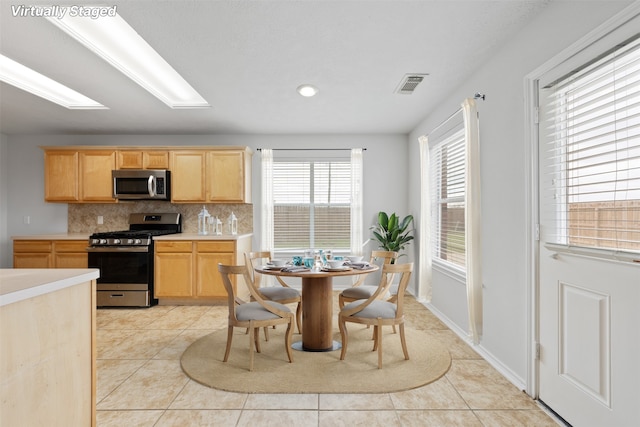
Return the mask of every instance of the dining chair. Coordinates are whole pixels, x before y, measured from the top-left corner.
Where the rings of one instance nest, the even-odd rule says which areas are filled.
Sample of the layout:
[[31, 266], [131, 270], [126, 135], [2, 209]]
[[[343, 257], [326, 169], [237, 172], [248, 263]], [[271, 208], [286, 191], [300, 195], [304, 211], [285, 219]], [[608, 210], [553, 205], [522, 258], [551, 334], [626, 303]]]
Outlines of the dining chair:
[[249, 285], [248, 287], [253, 301], [245, 302], [237, 296], [232, 277], [241, 278], [248, 284], [251, 280], [246, 265], [228, 265], [218, 264], [218, 268], [228, 295], [228, 306], [229, 310], [227, 343], [223, 362], [227, 362], [230, 353], [233, 336], [234, 327], [247, 328], [249, 332], [249, 371], [253, 371], [254, 357], [254, 345], [257, 352], [260, 353], [259, 328], [284, 324], [288, 325], [285, 336], [285, 348], [290, 363], [294, 362], [291, 347], [291, 343], [293, 332], [294, 315], [288, 307], [273, 301], [267, 301]]
[[[255, 267], [268, 263], [271, 259], [271, 253], [268, 251], [260, 251], [258, 252], [249, 252], [245, 253], [245, 262], [249, 269], [249, 273], [256, 291], [265, 299], [283, 304], [297, 303], [296, 310], [296, 323], [299, 334], [301, 333], [302, 311], [302, 303], [301, 292], [291, 287], [279, 276], [275, 276], [279, 285], [266, 287], [261, 287], [261, 280], [263, 275], [254, 271]], [[268, 336], [265, 337], [268, 341]]]
[[[404, 324], [405, 322], [403, 309], [405, 292], [413, 269], [413, 263], [405, 264], [383, 264], [381, 279], [376, 291], [373, 295], [366, 299], [354, 301], [342, 307], [337, 318], [342, 341], [342, 348], [340, 360], [345, 360], [348, 344], [348, 331], [345, 323], [350, 322], [373, 326], [374, 331], [374, 343], [373, 350], [378, 350], [378, 368], [382, 369], [382, 327], [386, 325], [398, 326], [400, 338], [405, 360], [409, 359], [405, 336]], [[393, 302], [385, 299], [391, 285], [390, 275], [400, 274], [398, 290]]]
[[[376, 285], [363, 285], [367, 275], [361, 275], [355, 283], [350, 287], [341, 292], [338, 297], [339, 307], [342, 308], [347, 303], [362, 299], [366, 299], [375, 293], [378, 288]], [[374, 250], [371, 252], [370, 263], [372, 264], [382, 259], [382, 266], [386, 265], [396, 261], [398, 257], [398, 252], [394, 251], [388, 251]], [[389, 275], [388, 279], [391, 283], [393, 279], [393, 275]], [[394, 298], [390, 291], [387, 298]]]

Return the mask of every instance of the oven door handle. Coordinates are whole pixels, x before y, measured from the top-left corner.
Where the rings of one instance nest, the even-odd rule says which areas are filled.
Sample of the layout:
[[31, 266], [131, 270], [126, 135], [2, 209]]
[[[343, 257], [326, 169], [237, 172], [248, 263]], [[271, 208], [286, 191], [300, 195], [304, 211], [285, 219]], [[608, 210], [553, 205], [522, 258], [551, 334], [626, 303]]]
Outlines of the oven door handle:
[[133, 247], [129, 246], [125, 247], [110, 246], [106, 247], [90, 247], [85, 248], [87, 252], [103, 252], [101, 253], [110, 252], [112, 253], [117, 252], [132, 252], [145, 253], [149, 252], [149, 246], [137, 246]]
[[150, 175], [148, 179], [148, 192], [150, 197], [155, 197], [156, 195], [156, 178], [154, 175]]

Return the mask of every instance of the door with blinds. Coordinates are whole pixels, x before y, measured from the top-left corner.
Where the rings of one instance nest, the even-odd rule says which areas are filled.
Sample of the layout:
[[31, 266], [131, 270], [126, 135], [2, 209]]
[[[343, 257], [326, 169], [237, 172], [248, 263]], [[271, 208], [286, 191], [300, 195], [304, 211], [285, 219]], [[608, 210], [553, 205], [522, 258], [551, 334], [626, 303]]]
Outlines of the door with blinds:
[[637, 426], [640, 419], [640, 269], [640, 37], [628, 37], [622, 41], [616, 41], [592, 56], [592, 60], [579, 64], [562, 75], [552, 73], [539, 81], [539, 208], [540, 230], [539, 259], [539, 399], [574, 426]]

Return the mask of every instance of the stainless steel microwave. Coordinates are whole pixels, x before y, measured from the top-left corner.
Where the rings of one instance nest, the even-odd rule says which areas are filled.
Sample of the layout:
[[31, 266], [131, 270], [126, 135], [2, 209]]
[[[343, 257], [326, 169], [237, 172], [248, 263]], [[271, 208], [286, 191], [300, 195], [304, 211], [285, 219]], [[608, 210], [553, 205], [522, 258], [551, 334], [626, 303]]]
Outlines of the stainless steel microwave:
[[170, 171], [166, 170], [112, 170], [113, 184], [113, 192], [114, 198], [122, 200], [170, 200]]

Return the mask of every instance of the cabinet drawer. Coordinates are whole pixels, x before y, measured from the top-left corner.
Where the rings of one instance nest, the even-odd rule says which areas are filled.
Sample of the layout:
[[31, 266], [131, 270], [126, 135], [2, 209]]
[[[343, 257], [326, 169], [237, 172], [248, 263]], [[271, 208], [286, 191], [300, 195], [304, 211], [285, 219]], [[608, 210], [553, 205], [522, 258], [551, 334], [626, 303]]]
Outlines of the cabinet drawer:
[[188, 241], [164, 241], [160, 242], [155, 242], [155, 251], [159, 253], [165, 252], [192, 252], [192, 242]]
[[14, 253], [18, 252], [27, 253], [37, 253], [44, 252], [48, 253], [52, 251], [52, 241], [14, 241]]
[[55, 251], [58, 252], [80, 252], [78, 253], [86, 252], [86, 248], [88, 247], [88, 242], [84, 240], [80, 241], [55, 241]]
[[234, 252], [235, 248], [235, 245], [233, 241], [200, 241], [196, 243], [197, 252]]

